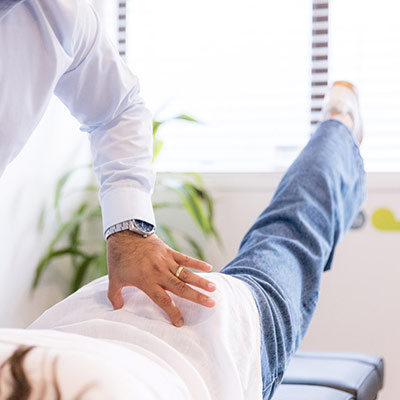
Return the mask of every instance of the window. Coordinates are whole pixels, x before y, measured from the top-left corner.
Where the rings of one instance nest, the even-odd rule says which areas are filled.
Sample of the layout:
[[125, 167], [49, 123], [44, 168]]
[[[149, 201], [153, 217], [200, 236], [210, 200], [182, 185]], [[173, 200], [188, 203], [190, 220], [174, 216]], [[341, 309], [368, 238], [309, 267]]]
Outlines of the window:
[[365, 160], [366, 169], [370, 171], [400, 171], [400, 54], [398, 50], [400, 45], [400, 26], [398, 17], [400, 9], [398, 1], [394, 0], [383, 0], [379, 2], [373, 2], [358, 0], [330, 0], [330, 79], [346, 79], [352, 81], [359, 87], [364, 124], [365, 139], [361, 150]]
[[[156, 168], [162, 171], [258, 171], [267, 171], [285, 168], [306, 142], [313, 127], [319, 120], [324, 95], [328, 81], [347, 79], [355, 83], [360, 89], [365, 137], [362, 149], [367, 171], [400, 171], [400, 54], [396, 50], [400, 41], [400, 25], [397, 20], [398, 3], [394, 0], [384, 0], [379, 4], [357, 0], [327, 0], [271, 2], [260, 0], [205, 0], [201, 2], [178, 0], [163, 1], [159, 0], [132, 0], [119, 2], [123, 20], [120, 29], [120, 45], [125, 46], [128, 64], [140, 78], [143, 96], [156, 117], [162, 119], [184, 112], [200, 120], [201, 124], [170, 122], [162, 131], [165, 144]], [[127, 22], [127, 43], [125, 43], [125, 22]]]
[[266, 2], [262, 0], [204, 0], [200, 2], [184, 0], [171, 0], [167, 2], [160, 0], [130, 0], [127, 10], [127, 60], [131, 68], [140, 78], [142, 94], [151, 110], [160, 118], [186, 113], [200, 120], [201, 124], [172, 122], [165, 126], [162, 132], [166, 141], [157, 166], [159, 170], [177, 171], [181, 170], [208, 171], [261, 171], [274, 169], [287, 161], [306, 141], [310, 132], [311, 2], [307, 8], [304, 2], [289, 0], [282, 2]]

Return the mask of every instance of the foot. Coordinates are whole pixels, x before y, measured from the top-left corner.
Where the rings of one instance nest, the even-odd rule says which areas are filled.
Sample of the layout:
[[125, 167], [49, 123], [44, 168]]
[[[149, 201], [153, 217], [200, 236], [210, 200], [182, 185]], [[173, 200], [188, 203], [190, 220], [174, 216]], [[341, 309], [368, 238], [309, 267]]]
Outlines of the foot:
[[363, 138], [362, 123], [358, 96], [358, 92], [355, 86], [349, 82], [345, 81], [335, 81], [331, 87], [325, 95], [323, 111], [323, 120], [335, 119], [346, 125], [352, 133], [353, 137], [357, 144], [360, 144]]

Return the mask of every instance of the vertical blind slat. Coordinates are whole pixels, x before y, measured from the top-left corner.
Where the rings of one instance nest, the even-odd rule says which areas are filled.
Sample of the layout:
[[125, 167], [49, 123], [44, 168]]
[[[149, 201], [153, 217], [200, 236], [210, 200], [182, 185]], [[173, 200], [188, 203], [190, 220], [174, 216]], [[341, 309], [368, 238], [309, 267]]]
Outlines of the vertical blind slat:
[[120, 0], [118, 4], [118, 13], [117, 17], [118, 19], [117, 30], [117, 34], [118, 50], [120, 55], [124, 60], [126, 57], [126, 30], [127, 10], [127, 6], [126, 1]]
[[310, 123], [312, 127], [320, 122], [322, 108], [322, 103], [328, 84], [329, 32], [329, 2], [326, 0], [313, 0], [312, 9], [312, 34], [313, 38], [311, 46], [312, 47], [311, 58], [311, 96]]

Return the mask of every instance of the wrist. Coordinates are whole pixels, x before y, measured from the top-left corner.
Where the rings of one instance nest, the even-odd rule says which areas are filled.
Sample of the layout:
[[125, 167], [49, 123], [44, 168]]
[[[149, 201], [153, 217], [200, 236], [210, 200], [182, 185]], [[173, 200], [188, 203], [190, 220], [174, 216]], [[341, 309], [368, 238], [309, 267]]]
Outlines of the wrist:
[[122, 230], [124, 231], [117, 232], [110, 235], [108, 237], [106, 240], [108, 242], [124, 240], [127, 240], [131, 241], [135, 240], [139, 242], [140, 241], [147, 240], [151, 238], [150, 236], [146, 238], [145, 238], [139, 234], [136, 233], [128, 230]]
[[155, 226], [151, 224], [141, 220], [137, 219], [131, 219], [133, 220], [128, 220], [114, 225], [110, 227], [105, 231], [104, 236], [106, 240], [111, 236], [117, 233], [128, 231], [142, 237], [142, 238], [146, 238], [151, 235], [155, 233]]

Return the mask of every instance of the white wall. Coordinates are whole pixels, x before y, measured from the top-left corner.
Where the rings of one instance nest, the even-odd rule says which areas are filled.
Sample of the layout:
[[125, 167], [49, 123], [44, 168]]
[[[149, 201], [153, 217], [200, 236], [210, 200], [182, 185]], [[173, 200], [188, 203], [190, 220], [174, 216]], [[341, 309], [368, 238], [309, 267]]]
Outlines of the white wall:
[[[349, 232], [337, 249], [331, 271], [324, 274], [320, 299], [317, 311], [302, 347], [306, 349], [364, 352], [383, 356], [386, 364], [385, 386], [379, 397], [380, 400], [392, 400], [398, 398], [397, 374], [400, 369], [400, 345], [399, 341], [400, 321], [399, 307], [400, 303], [400, 232], [385, 232], [376, 230], [371, 224], [371, 217], [375, 209], [385, 207], [393, 210], [400, 221], [400, 174], [371, 174], [367, 174], [368, 192], [367, 200], [363, 208], [367, 216], [366, 225], [360, 230]], [[217, 225], [224, 239], [226, 251], [222, 254], [212, 243], [207, 247], [210, 260], [218, 270], [234, 257], [241, 238], [251, 223], [270, 201], [281, 174], [238, 174], [234, 176], [228, 174], [216, 176], [209, 175], [205, 177], [208, 185], [212, 189], [216, 205], [216, 219]]]
[[[324, 274], [319, 304], [317, 311], [302, 347], [308, 349], [335, 351], [348, 351], [370, 353], [384, 357], [386, 365], [385, 386], [379, 397], [380, 400], [392, 400], [398, 397], [397, 373], [400, 369], [400, 344], [398, 340], [400, 327], [400, 290], [398, 289], [400, 280], [400, 232], [385, 232], [375, 229], [370, 220], [375, 209], [383, 207], [391, 209], [400, 221], [400, 173], [367, 173], [368, 196], [363, 209], [366, 214], [366, 223], [361, 230], [351, 230], [337, 248], [334, 259], [332, 270]], [[260, 212], [267, 206], [282, 175], [281, 173], [268, 173], [252, 174], [203, 174], [206, 185], [211, 191], [215, 202], [215, 219], [217, 227], [223, 238], [224, 250], [219, 249], [213, 241], [205, 245], [207, 258], [214, 266], [214, 270], [219, 270], [235, 256], [242, 237]], [[159, 218], [169, 221], [179, 228], [192, 231], [193, 223], [182, 217], [179, 211], [170, 210], [166, 213], [161, 213]]]
[[[386, 364], [386, 382], [380, 400], [391, 400], [397, 397], [396, 373], [400, 368], [400, 345], [397, 339], [400, 326], [398, 307], [400, 303], [400, 293], [398, 289], [400, 278], [399, 252], [400, 232], [379, 232], [371, 225], [371, 215], [377, 207], [390, 207], [400, 219], [400, 174], [368, 174], [368, 198], [364, 208], [367, 215], [367, 223], [362, 230], [350, 232], [337, 249], [332, 271], [325, 274], [318, 309], [310, 329], [303, 344], [303, 348], [328, 350], [365, 352], [384, 356]], [[37, 294], [32, 299], [28, 294], [34, 268], [52, 233], [39, 237], [36, 232], [36, 223], [43, 200], [51, 195], [56, 176], [71, 165], [87, 159], [88, 153], [86, 135], [76, 131], [76, 126], [65, 127], [58, 132], [54, 132], [59, 113], [66, 112], [57, 104], [53, 104], [48, 114], [26, 148], [8, 169], [0, 182], [0, 218], [3, 228], [0, 232], [2, 251], [0, 275], [2, 286], [0, 293], [0, 327], [24, 327], [47, 307], [62, 298], [62, 290], [57, 284], [58, 276], [50, 276]], [[224, 240], [225, 250], [221, 251], [214, 243], [208, 243], [205, 248], [209, 259], [217, 271], [234, 256], [241, 238], [256, 217], [268, 203], [281, 176], [278, 172], [261, 174], [208, 174], [204, 176], [207, 186], [211, 189], [215, 202], [216, 224]], [[189, 226], [183, 219], [178, 222], [183, 227]], [[175, 219], [177, 215], [171, 213], [167, 218]]]
[[[24, 327], [45, 309], [64, 297], [64, 289], [59, 282], [63, 275], [69, 276], [70, 272], [67, 268], [56, 273], [47, 274], [41, 285], [41, 290], [30, 294], [30, 288], [35, 268], [54, 233], [56, 226], [51, 227], [51, 220], [43, 234], [38, 232], [37, 225], [40, 212], [45, 202], [48, 206], [52, 204], [55, 184], [60, 175], [75, 166], [89, 163], [91, 158], [87, 134], [80, 131], [78, 122], [72, 117], [67, 109], [57, 98], [53, 98], [43, 119], [20, 154], [8, 167], [0, 180], [0, 250], [0, 277], [1, 281], [0, 300], [0, 327]], [[116, 40], [116, 3], [102, 0], [91, 0], [112, 39]], [[89, 180], [87, 172], [82, 171], [73, 175], [74, 186], [78, 187]], [[72, 196], [64, 206], [65, 210], [74, 205], [74, 199]]]
[[[87, 135], [79, 131], [77, 122], [70, 116], [69, 112], [59, 100], [53, 99], [45, 116], [23, 150], [8, 167], [0, 180], [0, 245], [1, 250], [0, 267], [0, 280], [1, 284], [0, 297], [0, 327], [23, 327], [46, 307], [63, 298], [63, 293], [56, 280], [60, 277], [49, 275], [40, 290], [32, 298], [29, 291], [35, 267], [47, 246], [55, 228], [39, 233], [37, 228], [40, 211], [45, 203], [52, 205], [55, 183], [60, 175], [75, 165], [90, 163], [90, 153]], [[74, 176], [76, 183], [85, 181], [85, 176], [79, 174]]]

